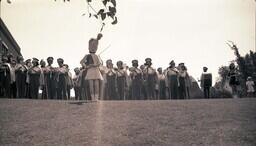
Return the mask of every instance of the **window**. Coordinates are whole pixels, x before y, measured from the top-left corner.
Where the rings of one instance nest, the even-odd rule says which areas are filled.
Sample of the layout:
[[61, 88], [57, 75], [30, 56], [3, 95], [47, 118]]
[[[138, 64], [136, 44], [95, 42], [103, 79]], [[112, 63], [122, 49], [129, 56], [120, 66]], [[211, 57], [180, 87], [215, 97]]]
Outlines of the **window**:
[[2, 40], [1, 43], [1, 54], [3, 55], [7, 55], [8, 51], [8, 47]]

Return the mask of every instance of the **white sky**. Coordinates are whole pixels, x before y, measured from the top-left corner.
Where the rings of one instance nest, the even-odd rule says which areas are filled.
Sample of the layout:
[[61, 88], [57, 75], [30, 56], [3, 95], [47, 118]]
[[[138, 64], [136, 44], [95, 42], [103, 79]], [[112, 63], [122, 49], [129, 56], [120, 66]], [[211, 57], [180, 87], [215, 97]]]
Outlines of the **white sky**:
[[[108, 24], [103, 31], [103, 37], [99, 47], [99, 52], [111, 44], [111, 47], [105, 52], [101, 56], [104, 61], [110, 58], [115, 62], [121, 60], [131, 66], [131, 59], [138, 59], [141, 65], [146, 57], [152, 57], [154, 68], [161, 67], [166, 68], [172, 59], [178, 64], [180, 62], [185, 62], [190, 74], [196, 78], [199, 78], [203, 66], [208, 66], [209, 70], [216, 78], [218, 69], [222, 65], [228, 65], [230, 61], [235, 58], [234, 54], [224, 42], [228, 40], [233, 40], [239, 46], [242, 56], [250, 50], [255, 50], [255, 12], [256, 2], [253, 0], [155, 0], [117, 0], [117, 8], [118, 24], [113, 26]], [[48, 56], [52, 56], [56, 59], [61, 56], [71, 68], [78, 66], [81, 59], [88, 51], [88, 39], [96, 36], [100, 28], [98, 21], [95, 19], [89, 19], [88, 15], [83, 17], [81, 16], [87, 9], [84, 0], [73, 0], [69, 3], [65, 3], [61, 0], [54, 2], [54, 0], [12, 0], [12, 4], [7, 4], [6, 0], [2, 0], [1, 9], [1, 16], [21, 48], [23, 56], [27, 58], [37, 57], [46, 59]]]

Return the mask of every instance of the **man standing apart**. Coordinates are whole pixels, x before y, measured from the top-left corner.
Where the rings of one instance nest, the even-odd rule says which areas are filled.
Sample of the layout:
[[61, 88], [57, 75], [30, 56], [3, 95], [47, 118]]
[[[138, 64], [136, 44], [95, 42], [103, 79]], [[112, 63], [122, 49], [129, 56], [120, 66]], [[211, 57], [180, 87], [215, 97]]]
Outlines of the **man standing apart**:
[[208, 70], [208, 68], [207, 67], [203, 67], [203, 72], [201, 76], [201, 81], [200, 79], [201, 83], [201, 88], [203, 88], [204, 93], [204, 97], [206, 98], [210, 98], [210, 89], [212, 85], [212, 74], [207, 72]]

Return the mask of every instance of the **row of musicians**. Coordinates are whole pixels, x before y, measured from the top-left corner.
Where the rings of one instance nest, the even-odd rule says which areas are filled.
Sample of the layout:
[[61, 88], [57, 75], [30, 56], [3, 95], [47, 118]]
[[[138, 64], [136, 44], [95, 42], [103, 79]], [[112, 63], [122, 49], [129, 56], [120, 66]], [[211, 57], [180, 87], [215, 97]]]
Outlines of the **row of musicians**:
[[[144, 64], [139, 67], [138, 60], [132, 60], [132, 67], [127, 67], [122, 61], [118, 61], [115, 68], [111, 59], [106, 61], [106, 66], [100, 67], [101, 72], [103, 79], [100, 83], [100, 98], [104, 100], [144, 100], [148, 99], [152, 100], [159, 99], [184, 99], [189, 98], [189, 86], [191, 85], [190, 78], [187, 72], [186, 66], [182, 63], [176, 68], [175, 63], [176, 62], [172, 61], [167, 69], [163, 71], [162, 68], [155, 69], [151, 66], [152, 64], [151, 59], [147, 58]], [[84, 80], [86, 74], [86, 70], [81, 68], [75, 68], [75, 74], [73, 80], [76, 98], [78, 99], [82, 99], [85, 97], [90, 99], [90, 95], [88, 94], [89, 90], [88, 84], [86, 80]]]
[[42, 97], [40, 98], [47, 99], [66, 99], [70, 98], [70, 90], [72, 87], [72, 76], [68, 69], [68, 65], [64, 64], [64, 60], [60, 58], [57, 60], [59, 67], [52, 67], [53, 57], [48, 57], [47, 60], [48, 64], [46, 67], [46, 62], [40, 60], [40, 64], [38, 58], [29, 59], [24, 62], [23, 56], [17, 56], [17, 63], [14, 59], [8, 62], [8, 58], [4, 56], [0, 65], [0, 96], [10, 98], [8, 97], [17, 98], [28, 98], [39, 99], [39, 89], [43, 90], [42, 91]]
[[[145, 63], [138, 68], [139, 65], [137, 60], [132, 60], [132, 67], [129, 68], [124, 65], [122, 61], [117, 61], [117, 68], [114, 68], [111, 60], [107, 60], [106, 67], [101, 67], [101, 72], [104, 78], [100, 85], [101, 90], [100, 95], [101, 99], [106, 100], [118, 100], [131, 99], [135, 100], [146, 99], [182, 99], [189, 98], [189, 88], [190, 82], [186, 67], [181, 63], [177, 68], [174, 61], [171, 62], [169, 67], [163, 71], [160, 67], [156, 70], [151, 67], [152, 63], [150, 58], [147, 58]], [[74, 87], [76, 99], [90, 99], [90, 92], [88, 82], [84, 78], [86, 74], [86, 70], [81, 68], [76, 68], [73, 78], [68, 68], [68, 65], [64, 64], [64, 60], [60, 58], [57, 60], [59, 67], [52, 67], [53, 57], [48, 57], [47, 60], [48, 66], [45, 62], [41, 62], [39, 67], [39, 60], [35, 58], [26, 60], [25, 63], [22, 56], [17, 56], [17, 62], [13, 60], [8, 64], [4, 56], [3, 58], [3, 62], [0, 67], [0, 81], [1, 79], [0, 90], [2, 95], [7, 97], [28, 98], [39, 98], [38, 94], [41, 87], [42, 91], [42, 99], [70, 99], [70, 89]]]

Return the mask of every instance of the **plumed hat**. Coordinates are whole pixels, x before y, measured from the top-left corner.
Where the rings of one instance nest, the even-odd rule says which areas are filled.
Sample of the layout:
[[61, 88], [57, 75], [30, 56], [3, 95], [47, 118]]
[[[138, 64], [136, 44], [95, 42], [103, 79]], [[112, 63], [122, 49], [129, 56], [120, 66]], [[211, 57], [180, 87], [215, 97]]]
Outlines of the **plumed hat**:
[[35, 62], [39, 62], [39, 59], [35, 58], [33, 58], [32, 61]]
[[132, 60], [132, 64], [138, 64], [138, 60]]
[[120, 65], [122, 66], [123, 64], [123, 62], [121, 61], [117, 61], [117, 66]]
[[65, 61], [61, 58], [59, 58], [58, 57], [57, 62], [63, 63]]
[[146, 58], [145, 61], [147, 62], [151, 62], [153, 60], [150, 58]]
[[20, 60], [24, 60], [23, 56], [19, 55], [21, 56], [17, 56], [17, 60], [20, 61]]
[[170, 65], [175, 64], [174, 60], [173, 60], [169, 63]]
[[28, 59], [24, 62], [27, 63], [31, 62], [31, 59]]
[[53, 61], [55, 59], [53, 57], [49, 57], [48, 56], [47, 61], [51, 61], [49, 60]]

